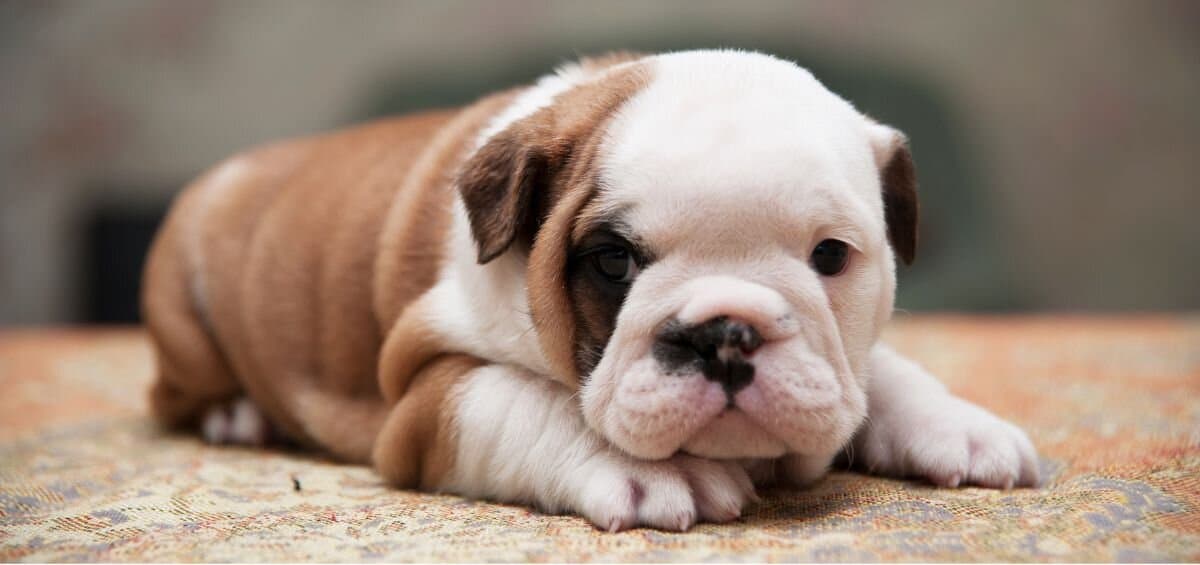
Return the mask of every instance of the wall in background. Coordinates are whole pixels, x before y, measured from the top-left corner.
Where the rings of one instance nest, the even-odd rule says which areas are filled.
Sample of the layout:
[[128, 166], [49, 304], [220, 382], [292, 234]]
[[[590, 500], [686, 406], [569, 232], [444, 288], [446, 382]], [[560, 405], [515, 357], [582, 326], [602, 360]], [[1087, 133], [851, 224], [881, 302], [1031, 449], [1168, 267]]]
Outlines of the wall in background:
[[[337, 127], [383, 110], [468, 100], [493, 84], [526, 78], [536, 64], [615, 47], [731, 46], [768, 48], [802, 55], [841, 75], [844, 83], [922, 92], [946, 125], [936, 151], [914, 147], [921, 170], [955, 167], [925, 192], [946, 201], [932, 266], [906, 274], [901, 303], [911, 309], [1194, 309], [1200, 306], [1200, 189], [1195, 132], [1200, 125], [1199, 4], [1179, 2], [616, 2], [168, 2], [119, 0], [104, 2], [0, 2], [0, 323], [45, 323], [85, 319], [96, 306], [88, 294], [104, 273], [130, 261], [91, 252], [106, 210], [157, 210], [185, 181], [233, 151], [273, 139]], [[879, 116], [909, 130], [923, 125], [890, 98], [872, 101], [870, 87], [851, 97], [861, 106], [896, 109], [897, 115]], [[956, 210], [971, 221], [952, 222]], [[947, 186], [956, 177], [970, 186]]]

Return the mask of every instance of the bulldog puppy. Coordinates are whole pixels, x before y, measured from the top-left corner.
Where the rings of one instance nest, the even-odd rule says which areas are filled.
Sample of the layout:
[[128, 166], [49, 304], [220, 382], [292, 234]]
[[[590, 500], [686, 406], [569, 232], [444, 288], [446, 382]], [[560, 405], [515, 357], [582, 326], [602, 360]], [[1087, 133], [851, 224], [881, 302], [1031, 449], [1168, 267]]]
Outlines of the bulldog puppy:
[[913, 261], [917, 235], [917, 195], [912, 160], [903, 135], [864, 116], [799, 66], [766, 55], [734, 51], [693, 51], [654, 56], [614, 55], [566, 66], [535, 84], [485, 98], [470, 107], [386, 120], [331, 134], [259, 148], [221, 164], [181, 193], [154, 244], [145, 276], [144, 315], [157, 355], [158, 379], [151, 394], [154, 411], [165, 424], [198, 428], [212, 442], [261, 443], [274, 434], [374, 468], [396, 486], [531, 505], [549, 513], [573, 512], [610, 531], [642, 526], [684, 531], [698, 521], [729, 522], [755, 497], [755, 483], [805, 484], [821, 476], [840, 452], [873, 473], [924, 478], [947, 487], [970, 484], [1001, 488], [1038, 483], [1037, 455], [1026, 436], [1014, 426], [948, 392], [936, 379], [877, 340], [894, 307], [894, 258]]

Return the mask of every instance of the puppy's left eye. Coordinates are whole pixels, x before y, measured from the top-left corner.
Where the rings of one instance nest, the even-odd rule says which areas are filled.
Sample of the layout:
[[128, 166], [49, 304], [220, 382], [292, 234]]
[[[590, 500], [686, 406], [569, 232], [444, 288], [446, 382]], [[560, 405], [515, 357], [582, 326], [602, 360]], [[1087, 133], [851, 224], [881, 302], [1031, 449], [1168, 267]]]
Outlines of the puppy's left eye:
[[849, 251], [848, 244], [842, 241], [834, 239], [825, 239], [818, 244], [812, 252], [810, 260], [812, 265], [822, 276], [835, 276], [842, 273], [845, 269], [849, 258]]
[[590, 263], [593, 269], [606, 280], [615, 284], [627, 285], [631, 283], [639, 271], [639, 267], [632, 253], [627, 249], [619, 247], [604, 247], [590, 254]]

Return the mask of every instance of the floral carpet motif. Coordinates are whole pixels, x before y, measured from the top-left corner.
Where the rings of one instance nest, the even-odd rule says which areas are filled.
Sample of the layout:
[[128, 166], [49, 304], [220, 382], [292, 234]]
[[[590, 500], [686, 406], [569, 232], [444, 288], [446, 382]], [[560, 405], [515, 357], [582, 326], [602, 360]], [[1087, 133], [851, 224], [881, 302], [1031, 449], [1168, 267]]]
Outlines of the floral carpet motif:
[[683, 535], [642, 529], [616, 534], [599, 533], [577, 516], [543, 516], [525, 508], [389, 489], [369, 468], [332, 464], [310, 454], [206, 446], [195, 438], [164, 433], [146, 415], [145, 391], [152, 377], [152, 358], [143, 334], [136, 330], [0, 330], [0, 561], [375, 561], [379, 560], [828, 561], [922, 560], [927, 561], [1200, 561], [1200, 317], [1051, 318], [912, 317], [895, 321], [886, 339], [940, 376], [952, 390], [1018, 423], [1029, 432], [1042, 457], [1043, 487], [1008, 491], [936, 488], [927, 484], [836, 472], [806, 491], [770, 491], [735, 524], [698, 526]]

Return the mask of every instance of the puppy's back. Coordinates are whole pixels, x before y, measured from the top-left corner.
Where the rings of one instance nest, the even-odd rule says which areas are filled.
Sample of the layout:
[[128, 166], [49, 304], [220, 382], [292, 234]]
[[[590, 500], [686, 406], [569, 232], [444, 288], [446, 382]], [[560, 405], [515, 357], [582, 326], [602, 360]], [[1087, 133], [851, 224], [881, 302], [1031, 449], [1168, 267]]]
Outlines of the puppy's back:
[[[320, 444], [342, 457], [365, 461], [380, 415], [375, 365], [385, 327], [375, 311], [375, 275], [382, 230], [391, 209], [401, 200], [421, 209], [406, 212], [435, 218], [449, 213], [450, 194], [447, 175], [429, 173], [422, 183], [405, 182], [434, 137], [458, 112], [444, 111], [382, 121], [327, 135], [274, 144], [229, 159], [191, 184], [176, 200], [151, 249], [144, 277], [143, 314], [157, 354], [159, 377], [152, 394], [154, 411], [162, 421], [174, 425], [194, 425], [206, 408], [247, 393], [285, 435], [303, 443]], [[338, 418], [353, 421], [359, 441], [317, 437], [313, 429], [330, 428], [294, 411], [294, 399], [305, 392], [352, 401], [357, 409]], [[436, 251], [406, 255], [397, 267], [417, 281], [434, 280]], [[420, 242], [388, 242], [400, 246], [440, 247], [434, 224], [430, 230], [399, 234]], [[397, 307], [419, 295], [429, 285], [409, 284]], [[405, 189], [429, 192], [421, 198], [403, 198]]]

